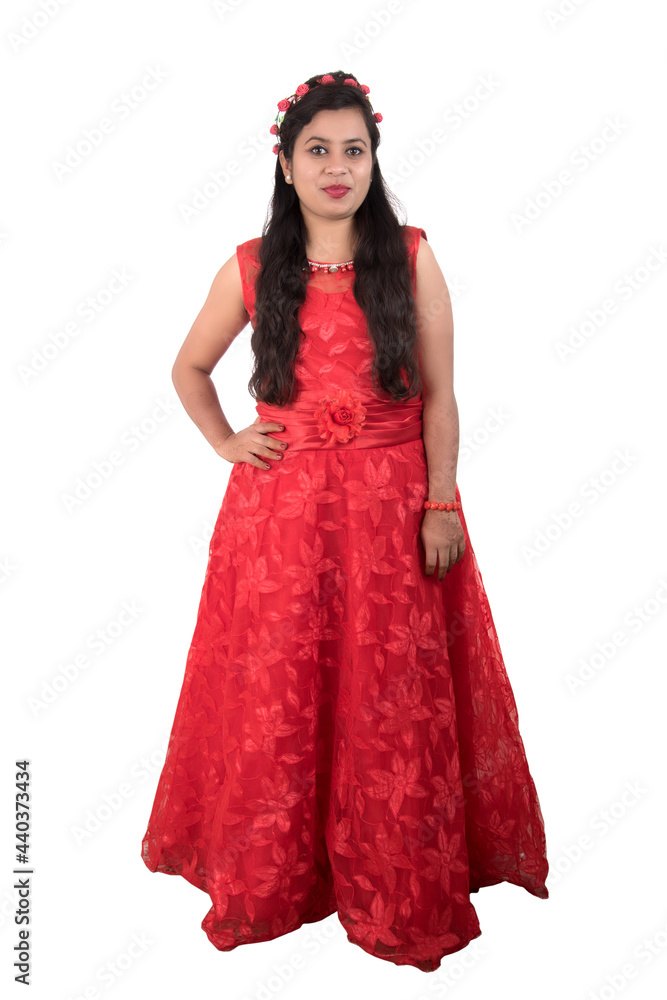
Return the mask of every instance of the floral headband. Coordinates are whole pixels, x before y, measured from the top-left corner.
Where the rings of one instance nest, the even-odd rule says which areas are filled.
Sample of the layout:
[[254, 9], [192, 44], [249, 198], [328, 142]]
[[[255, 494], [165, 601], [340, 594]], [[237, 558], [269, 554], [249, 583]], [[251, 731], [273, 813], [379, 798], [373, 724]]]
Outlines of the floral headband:
[[[277, 106], [279, 110], [275, 118], [274, 123], [269, 130], [271, 134], [276, 135], [279, 139], [279, 131], [286, 112], [291, 105], [295, 103], [308, 92], [310, 88], [308, 84], [302, 83], [296, 89], [295, 93], [288, 98], [278, 102]], [[348, 85], [358, 87], [367, 97], [369, 101], [370, 88], [365, 85], [360, 85], [352, 78], [345, 78], [343, 82]], [[316, 83], [324, 84], [339, 82], [331, 74], [325, 74]], [[376, 122], [380, 122], [384, 119], [381, 113], [375, 112], [373, 116]], [[280, 145], [277, 144], [272, 147], [275, 154], [279, 153]]]

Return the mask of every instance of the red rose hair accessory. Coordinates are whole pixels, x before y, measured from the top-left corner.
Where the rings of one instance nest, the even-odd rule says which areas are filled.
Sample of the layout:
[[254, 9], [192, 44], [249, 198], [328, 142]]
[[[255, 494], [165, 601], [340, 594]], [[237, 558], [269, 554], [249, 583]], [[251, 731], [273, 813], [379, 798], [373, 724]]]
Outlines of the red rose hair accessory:
[[356, 436], [361, 433], [366, 418], [366, 409], [359, 400], [348, 391], [340, 389], [336, 396], [323, 398], [319, 400], [320, 405], [315, 411], [314, 415], [317, 422], [318, 435], [329, 443], [333, 441], [341, 443], [346, 443]]
[[[275, 118], [274, 123], [269, 130], [271, 134], [276, 135], [279, 139], [279, 131], [286, 112], [291, 105], [295, 103], [308, 92], [310, 88], [308, 84], [302, 83], [296, 89], [295, 93], [289, 97], [278, 102], [278, 113]], [[365, 85], [360, 85], [352, 78], [345, 78], [343, 82], [348, 85], [358, 87], [366, 96], [369, 101], [370, 88]], [[326, 84], [338, 82], [331, 74], [325, 74], [316, 82], [322, 84]], [[375, 112], [373, 116], [376, 122], [380, 122], [384, 119], [381, 113]], [[272, 149], [275, 154], [279, 152], [280, 144], [275, 144]]]

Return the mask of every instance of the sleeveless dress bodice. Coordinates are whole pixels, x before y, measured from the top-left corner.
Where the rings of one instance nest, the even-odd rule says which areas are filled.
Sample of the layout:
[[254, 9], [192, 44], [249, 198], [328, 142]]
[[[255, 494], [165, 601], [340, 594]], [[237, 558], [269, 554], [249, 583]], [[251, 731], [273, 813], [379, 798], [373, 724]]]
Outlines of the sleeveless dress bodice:
[[[354, 271], [327, 272], [322, 270], [308, 275], [305, 301], [299, 309], [299, 322], [305, 336], [301, 341], [295, 365], [296, 388], [293, 401], [282, 407], [257, 402], [256, 410], [260, 420], [285, 423], [286, 430], [280, 436], [289, 442], [288, 451], [342, 447], [354, 449], [394, 445], [414, 440], [421, 436], [423, 404], [421, 393], [411, 399], [397, 402], [386, 393], [375, 391], [371, 378], [374, 348], [368, 333], [366, 319], [353, 294]], [[242, 279], [244, 305], [254, 328], [255, 300], [254, 280], [259, 269], [259, 248], [262, 238], [254, 238], [236, 248]], [[413, 289], [416, 293], [416, 256], [420, 238], [427, 239], [424, 229], [406, 225], [402, 230], [407, 251]], [[329, 432], [336, 419], [351, 415], [351, 436]]]

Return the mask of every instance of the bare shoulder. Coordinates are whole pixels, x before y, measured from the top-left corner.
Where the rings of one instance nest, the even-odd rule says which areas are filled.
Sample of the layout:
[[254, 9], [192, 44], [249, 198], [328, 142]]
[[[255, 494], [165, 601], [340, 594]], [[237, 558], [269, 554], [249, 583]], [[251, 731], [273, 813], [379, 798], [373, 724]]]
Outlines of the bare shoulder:
[[427, 240], [420, 238], [416, 256], [416, 263], [417, 291], [416, 296], [417, 308], [422, 310], [436, 299], [446, 303], [449, 308], [451, 304], [449, 292], [444, 275], [437, 260], [434, 252]]
[[238, 259], [236, 251], [222, 265], [214, 276], [206, 299], [194, 321], [177, 357], [176, 363], [189, 365], [210, 374], [233, 341], [249, 322], [243, 299], [243, 289]]
[[245, 310], [243, 299], [243, 289], [240, 266], [236, 250], [222, 265], [214, 276], [209, 295], [216, 299], [225, 299], [229, 304], [236, 302], [237, 311], [245, 313], [247, 323], [247, 314]]
[[425, 239], [421, 239], [417, 252], [415, 308], [416, 306], [419, 363], [422, 380], [422, 392], [424, 399], [435, 392], [453, 395], [453, 320], [450, 295], [445, 279], [432, 248]]
[[416, 259], [418, 275], [420, 271], [425, 274], [437, 264], [434, 252], [429, 242], [419, 234], [418, 238]]

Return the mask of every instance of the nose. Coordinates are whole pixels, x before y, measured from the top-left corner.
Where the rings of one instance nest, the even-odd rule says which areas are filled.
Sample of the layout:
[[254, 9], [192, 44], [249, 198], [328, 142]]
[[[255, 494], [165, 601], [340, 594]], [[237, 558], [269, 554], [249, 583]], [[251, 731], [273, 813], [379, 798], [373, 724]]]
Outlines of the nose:
[[338, 163], [334, 162], [330, 162], [326, 169], [327, 174], [333, 176], [337, 178], [346, 174], [347, 172], [347, 167], [344, 161], [340, 163]]

